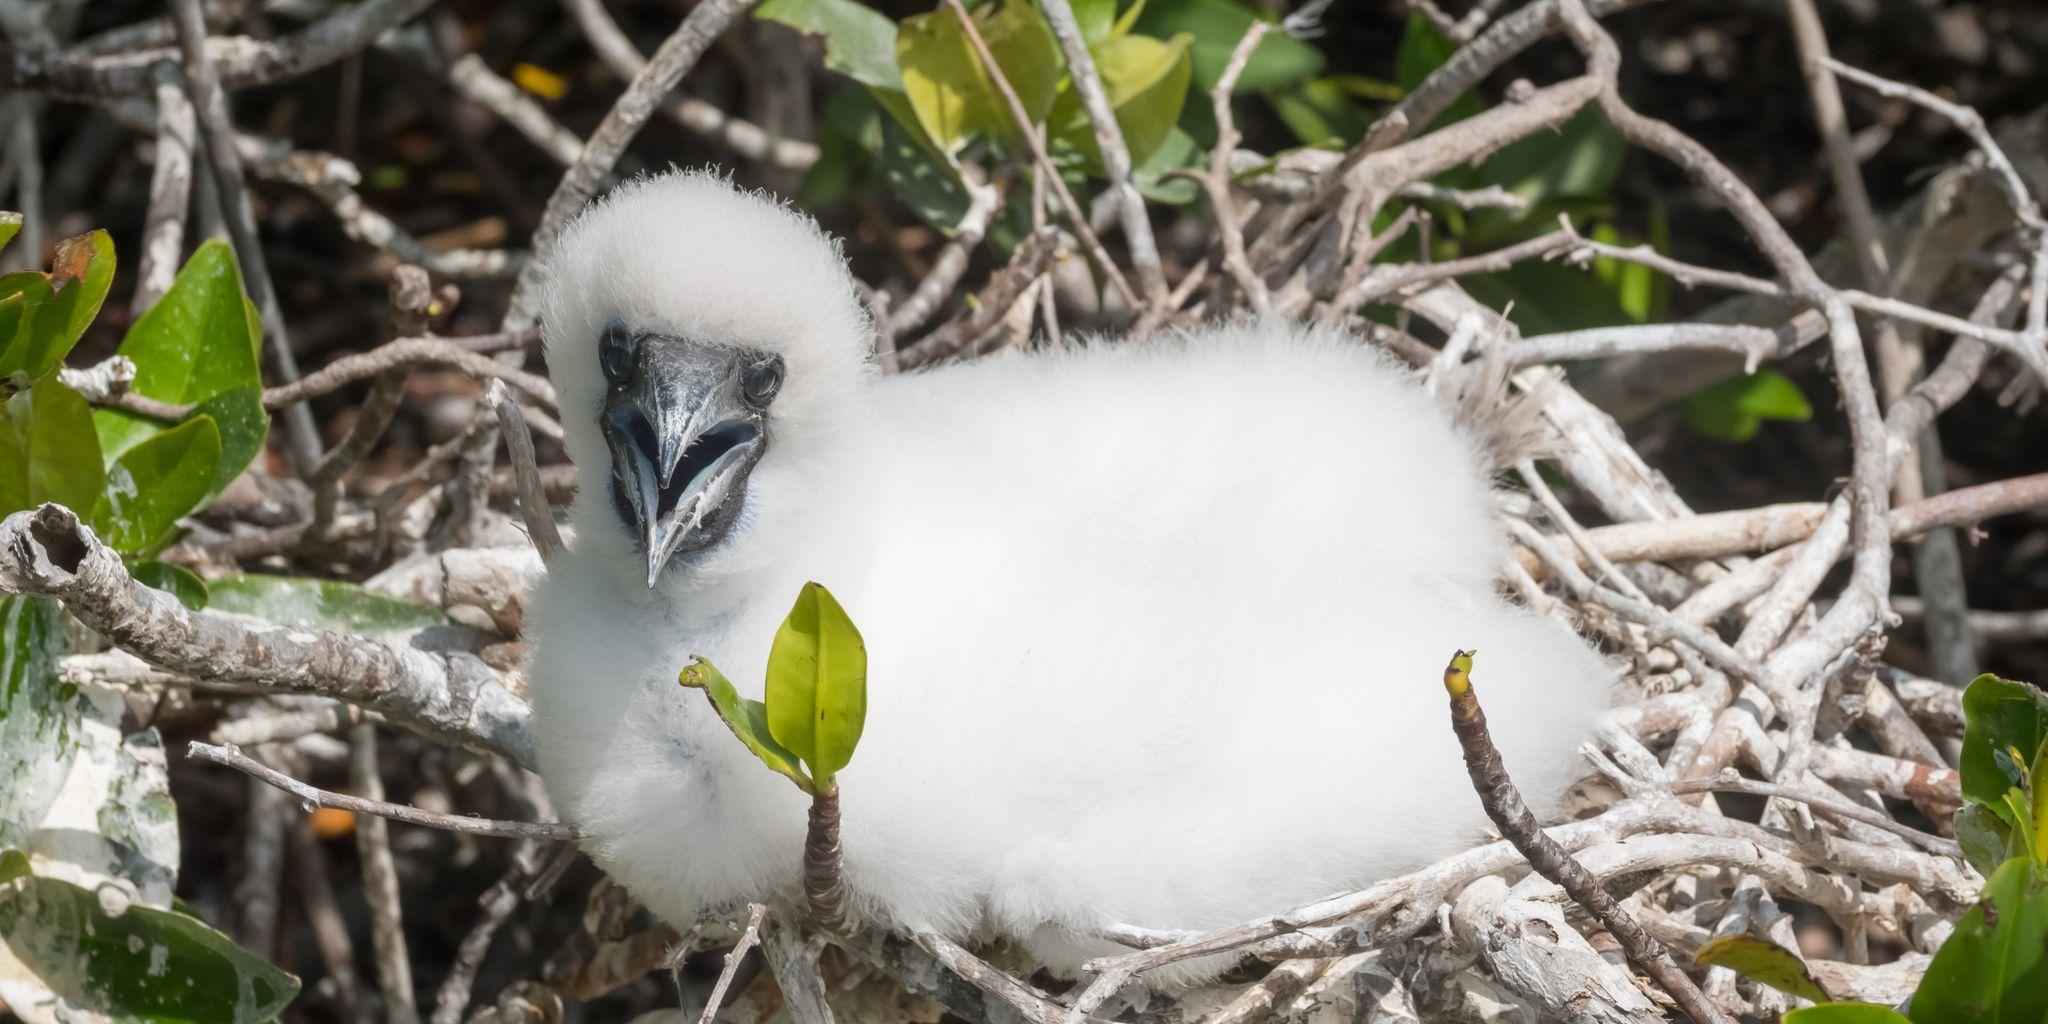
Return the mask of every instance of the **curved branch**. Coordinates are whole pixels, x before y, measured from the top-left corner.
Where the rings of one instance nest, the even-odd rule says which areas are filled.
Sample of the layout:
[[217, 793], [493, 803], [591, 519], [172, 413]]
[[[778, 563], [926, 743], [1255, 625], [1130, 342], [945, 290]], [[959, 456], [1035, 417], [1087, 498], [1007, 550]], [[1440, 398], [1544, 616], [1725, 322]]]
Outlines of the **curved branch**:
[[528, 704], [503, 686], [494, 672], [471, 653], [406, 647], [324, 630], [251, 624], [219, 614], [190, 611], [173, 596], [133, 581], [120, 558], [68, 509], [53, 503], [11, 514], [0, 525], [0, 590], [59, 599], [72, 615], [125, 650], [172, 672], [216, 680], [257, 684], [271, 691], [326, 696], [380, 712], [389, 720], [441, 742], [504, 755], [525, 767], [535, 763]]

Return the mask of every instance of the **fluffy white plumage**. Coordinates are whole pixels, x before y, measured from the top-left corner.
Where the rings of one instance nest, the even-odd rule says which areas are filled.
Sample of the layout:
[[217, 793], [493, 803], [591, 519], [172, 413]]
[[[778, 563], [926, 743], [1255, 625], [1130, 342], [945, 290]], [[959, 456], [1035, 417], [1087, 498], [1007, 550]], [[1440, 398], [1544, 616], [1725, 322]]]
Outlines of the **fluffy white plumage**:
[[[755, 698], [776, 626], [806, 579], [829, 586], [861, 627], [870, 649], [869, 720], [858, 754], [842, 775], [846, 873], [865, 911], [906, 926], [1015, 938], [1055, 969], [1113, 950], [1087, 933], [1110, 921], [1163, 929], [1219, 927], [1419, 866], [1475, 840], [1485, 825], [1449, 728], [1439, 674], [1454, 648], [1479, 648], [1478, 678], [1505, 758], [1534, 804], [1553, 803], [1577, 772], [1576, 747], [1607, 700], [1613, 674], [1578, 637], [1497, 597], [1493, 581], [1505, 552], [1478, 452], [1403, 370], [1348, 336], [1277, 323], [1216, 327], [1184, 339], [1033, 355], [883, 378], [867, 362], [868, 323], [837, 248], [806, 216], [696, 172], [630, 182], [578, 220], [554, 257], [545, 309], [547, 352], [581, 486], [572, 516], [577, 542], [549, 571], [529, 620], [541, 771], [563, 815], [590, 830], [589, 852], [656, 912], [682, 925], [706, 908], [796, 892], [806, 799], [752, 759], [675, 675], [693, 654], [706, 656]], [[650, 590], [639, 548], [609, 496], [596, 337], [609, 320], [781, 355], [788, 380], [767, 413], [772, 441], [751, 476], [739, 525], [720, 543], [679, 562]]]

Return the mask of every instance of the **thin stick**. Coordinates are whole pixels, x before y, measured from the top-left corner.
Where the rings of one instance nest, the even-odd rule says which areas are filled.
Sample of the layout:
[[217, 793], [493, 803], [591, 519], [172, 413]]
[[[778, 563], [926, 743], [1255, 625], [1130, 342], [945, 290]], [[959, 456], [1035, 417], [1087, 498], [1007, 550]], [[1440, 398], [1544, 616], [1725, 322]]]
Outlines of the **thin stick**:
[[[360, 817], [355, 826], [358, 853], [361, 860], [365, 900], [369, 905], [378, 984], [384, 999], [385, 1020], [398, 1024], [415, 1024], [419, 1020], [404, 928], [398, 877], [384, 817], [372, 814]], [[365, 803], [383, 804], [384, 788], [378, 761], [377, 725], [366, 722], [351, 729], [350, 783]]]
[[[206, 32], [199, 0], [174, 0], [174, 18], [186, 79], [213, 177], [244, 278], [260, 312], [276, 374], [286, 386], [299, 380], [299, 371], [288, 340], [280, 308], [256, 229], [254, 214], [236, 147], [226, 98], [206, 46]], [[318, 430], [308, 409], [294, 408], [285, 415], [292, 460], [302, 475], [312, 474], [321, 452]]]
[[721, 35], [759, 0], [704, 0], [692, 9], [677, 29], [662, 44], [586, 140], [577, 161], [566, 170], [548, 202], [532, 240], [532, 257], [520, 269], [503, 323], [505, 330], [521, 329], [534, 323], [535, 315], [529, 307], [540, 281], [541, 267], [572, 217], [590, 201], [599, 185], [652, 114], [659, 101], [670, 93]]
[[232, 746], [221, 746], [193, 740], [188, 747], [188, 756], [234, 769], [297, 797], [303, 805], [334, 808], [455, 832], [486, 837], [556, 840], [576, 840], [583, 836], [579, 827], [566, 823], [504, 821], [441, 813], [319, 789], [256, 761]]
[[494, 378], [486, 388], [485, 401], [495, 412], [517, 486], [519, 507], [528, 530], [529, 537], [545, 562], [551, 560], [564, 546], [542, 483], [530, 431], [522, 410], [511, 398], [503, 382]]
[[1148, 306], [1156, 306], [1164, 299], [1167, 289], [1158, 251], [1143, 198], [1131, 181], [1132, 159], [1107, 93], [1068, 0], [1041, 0], [1040, 7], [1067, 58], [1071, 79], [1092, 124], [1111, 194], [1115, 197], [1131, 259], [1146, 293]]
[[1668, 951], [1620, 906], [1601, 882], [1541, 828], [1514, 785], [1491, 738], [1485, 716], [1469, 678], [1473, 652], [1458, 651], [1444, 672], [1444, 685], [1450, 697], [1452, 725], [1462, 747], [1468, 771], [1487, 815], [1540, 876], [1560, 886], [1612, 934], [1631, 963], [1651, 976], [1697, 1024], [1730, 1024], [1672, 959]]
[[699, 1018], [698, 1024], [712, 1024], [741, 962], [748, 951], [759, 942], [762, 923], [767, 909], [762, 903], [750, 904], [748, 922], [737, 943], [725, 956], [723, 967], [707, 1000], [707, 1004]]
[[959, 21], [979, 60], [1007, 104], [1017, 128], [1031, 150], [1040, 176], [1059, 198], [1075, 233], [1110, 283], [1134, 310], [1141, 310], [1144, 304], [1115, 262], [1111, 260], [1089, 221], [1088, 212], [1068, 189], [1051, 159], [1044, 142], [1024, 105], [1002, 71], [975, 23], [959, 0], [946, 0], [947, 5]]
[[183, 248], [192, 181], [192, 163], [196, 135], [195, 114], [172, 69], [165, 67], [159, 75], [155, 91], [158, 120], [149, 196], [136, 287], [130, 302], [131, 315], [138, 316], [151, 307], [171, 287]]

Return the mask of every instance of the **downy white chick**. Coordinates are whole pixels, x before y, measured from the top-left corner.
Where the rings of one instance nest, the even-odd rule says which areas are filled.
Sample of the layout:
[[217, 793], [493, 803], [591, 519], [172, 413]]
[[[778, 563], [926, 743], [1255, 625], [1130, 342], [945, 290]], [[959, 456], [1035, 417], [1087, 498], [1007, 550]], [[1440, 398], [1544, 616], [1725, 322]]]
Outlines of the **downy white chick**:
[[[1178, 930], [1223, 926], [1417, 867], [1481, 838], [1484, 823], [1450, 728], [1439, 676], [1455, 648], [1478, 647], [1480, 684], [1507, 764], [1538, 809], [1554, 804], [1577, 771], [1576, 748], [1607, 701], [1614, 675], [1576, 635], [1498, 598], [1493, 583], [1505, 552], [1477, 448], [1400, 368], [1348, 335], [1275, 322], [1211, 328], [1190, 337], [970, 363], [885, 378], [870, 363], [870, 323], [837, 246], [807, 217], [706, 173], [680, 173], [629, 182], [583, 215], [560, 241], [544, 299], [545, 346], [578, 479], [574, 546], [552, 564], [528, 619], [541, 772], [563, 815], [588, 829], [587, 851], [653, 910], [681, 926], [706, 909], [797, 892], [807, 799], [751, 757], [676, 673], [701, 654], [757, 699], [775, 629], [807, 579], [829, 586], [864, 633], [870, 657], [866, 734], [841, 780], [847, 881], [864, 914], [961, 938], [1010, 936], [1055, 970], [1116, 949], [1090, 933], [1109, 922]], [[1191, 982], [1213, 962], [1159, 980]]]

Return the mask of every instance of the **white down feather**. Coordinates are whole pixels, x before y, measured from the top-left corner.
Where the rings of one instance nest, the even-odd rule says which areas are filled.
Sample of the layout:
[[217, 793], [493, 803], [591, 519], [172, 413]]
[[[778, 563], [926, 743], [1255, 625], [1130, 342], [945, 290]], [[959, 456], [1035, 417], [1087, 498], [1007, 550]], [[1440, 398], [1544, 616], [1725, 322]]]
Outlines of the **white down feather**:
[[[1480, 839], [1485, 823], [1450, 731], [1440, 672], [1457, 647], [1481, 650], [1475, 676], [1508, 765], [1539, 813], [1553, 804], [1580, 769], [1575, 751], [1613, 687], [1613, 673], [1579, 637], [1498, 597], [1493, 580], [1506, 552], [1477, 450], [1402, 369], [1348, 335], [1275, 322], [1218, 326], [1188, 337], [976, 362], [883, 378], [867, 363], [868, 323], [836, 246], [808, 218], [707, 174], [675, 174], [627, 184], [576, 222], [554, 257], [545, 309], [547, 351], [579, 480], [575, 546], [552, 565], [528, 618], [541, 771], [562, 815], [588, 829], [587, 851], [654, 911], [682, 926], [707, 909], [796, 892], [807, 798], [752, 759], [675, 674], [701, 654], [757, 699], [774, 631], [806, 579], [829, 586], [863, 631], [870, 655], [867, 731], [842, 780], [846, 875], [864, 913], [962, 938], [1012, 936], [1056, 970], [1115, 949], [1087, 933], [1109, 922], [1178, 930], [1224, 926], [1420, 866]], [[648, 590], [642, 560], [609, 501], [595, 337], [609, 317], [783, 354], [789, 379], [770, 410], [771, 445], [752, 477], [741, 527]], [[1162, 979], [1191, 982], [1209, 963]]]

